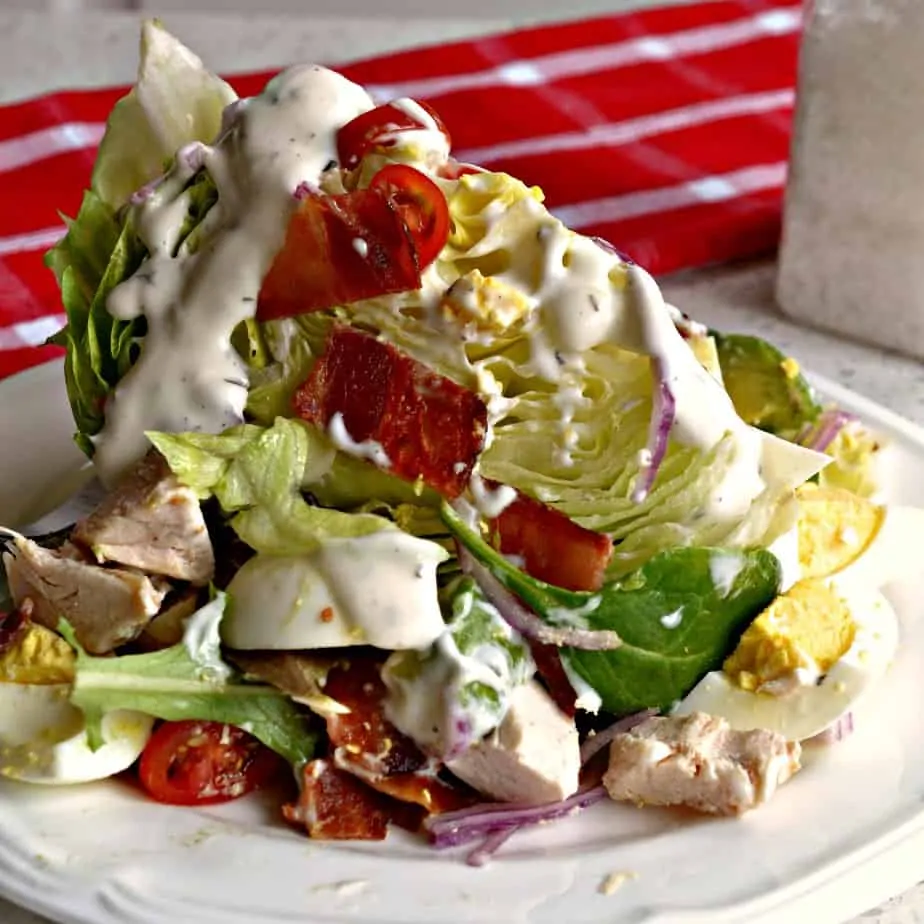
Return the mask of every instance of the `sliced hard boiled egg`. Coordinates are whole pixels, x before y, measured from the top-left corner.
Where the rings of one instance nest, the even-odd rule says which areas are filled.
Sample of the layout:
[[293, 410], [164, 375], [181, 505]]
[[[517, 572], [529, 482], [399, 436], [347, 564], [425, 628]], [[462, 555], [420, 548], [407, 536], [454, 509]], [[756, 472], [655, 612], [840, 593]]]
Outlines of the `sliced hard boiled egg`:
[[[44, 732], [28, 742], [15, 746], [0, 745], [0, 775], [25, 782], [50, 785], [76, 784], [108, 778], [127, 769], [138, 759], [150, 736], [154, 719], [136, 711], [116, 710], [104, 715], [101, 723], [103, 743], [96, 751], [91, 749], [81, 722], [76, 732], [61, 740], [53, 740], [64, 726], [49, 722]], [[6, 696], [7, 692], [2, 684], [0, 688], [0, 697]], [[55, 716], [49, 710], [47, 718], [51, 719]]]
[[0, 775], [32, 783], [71, 784], [106, 778], [126, 769], [138, 758], [150, 735], [153, 719], [138, 712], [118, 711], [107, 714], [102, 721], [103, 746], [92, 752], [87, 741], [83, 713], [69, 702], [75, 659], [74, 651], [62, 637], [42, 626], [31, 623], [19, 638], [0, 655]]
[[[898, 643], [898, 621], [894, 610], [883, 595], [868, 585], [817, 580], [800, 582], [787, 594], [781, 595], [749, 628], [721, 671], [709, 672], [674, 710], [675, 714], [707, 713], [725, 718], [735, 730], [762, 728], [778, 732], [791, 741], [801, 741], [820, 733], [851, 708], [883, 674], [894, 657]], [[823, 614], [816, 607], [826, 606]]]
[[368, 645], [390, 650], [427, 648], [445, 629], [437, 597], [436, 566], [448, 556], [441, 546], [394, 529], [354, 538], [327, 540], [314, 554], [281, 556], [257, 555], [244, 564], [227, 586], [231, 605], [221, 624], [221, 640], [231, 648], [292, 650]]
[[924, 509], [876, 504], [844, 489], [806, 485], [799, 489], [798, 554], [802, 578], [836, 576], [840, 585], [879, 587], [917, 573], [919, 556], [917, 543], [924, 534]]

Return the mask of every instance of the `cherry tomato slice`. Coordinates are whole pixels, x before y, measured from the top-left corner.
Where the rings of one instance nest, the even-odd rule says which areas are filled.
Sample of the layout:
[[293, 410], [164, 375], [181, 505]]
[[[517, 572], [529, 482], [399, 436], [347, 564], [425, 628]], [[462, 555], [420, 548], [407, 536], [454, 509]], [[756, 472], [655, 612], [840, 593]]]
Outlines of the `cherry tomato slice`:
[[414, 242], [419, 268], [423, 269], [435, 260], [448, 239], [451, 220], [446, 199], [439, 187], [423, 173], [410, 166], [401, 164], [391, 164], [381, 169], [373, 178], [369, 187], [384, 194], [398, 210]]
[[139, 764], [139, 776], [143, 787], [150, 796], [159, 802], [176, 805], [212, 805], [236, 799], [266, 784], [281, 765], [281, 760], [254, 737], [240, 729], [217, 722], [188, 720], [161, 724], [147, 743]]
[[[392, 104], [386, 104], [377, 107], [355, 118], [339, 129], [337, 136], [337, 149], [340, 165], [347, 169], [353, 169], [367, 153], [377, 148], [386, 148], [395, 144], [396, 140], [395, 135], [403, 131], [418, 130], [429, 127], [399, 106]], [[437, 127], [447, 139], [447, 144], [451, 145], [450, 135], [435, 111], [425, 103], [415, 101], [433, 120]]]

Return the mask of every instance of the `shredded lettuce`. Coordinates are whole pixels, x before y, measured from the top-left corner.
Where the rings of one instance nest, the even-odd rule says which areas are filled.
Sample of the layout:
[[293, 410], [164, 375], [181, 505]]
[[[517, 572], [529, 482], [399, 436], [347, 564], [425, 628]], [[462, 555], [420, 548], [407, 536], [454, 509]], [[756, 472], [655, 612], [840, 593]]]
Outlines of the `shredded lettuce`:
[[225, 610], [227, 596], [219, 592], [214, 599], [190, 618], [184, 639], [176, 645], [153, 653], [121, 656], [115, 658], [90, 656], [80, 647], [70, 626], [63, 622], [59, 630], [78, 653], [70, 701], [84, 713], [90, 746], [95, 749], [103, 745], [102, 720], [105, 713], [120, 709], [135, 710], [161, 719], [173, 721], [192, 719], [221, 722], [243, 728], [297, 767], [313, 757], [316, 736], [308, 727], [306, 718], [283, 693], [268, 685], [246, 683], [220, 660], [217, 652], [218, 626]]
[[392, 653], [382, 669], [382, 679], [388, 689], [386, 705], [390, 719], [425, 750], [445, 757], [462, 751], [497, 727], [508, 712], [512, 692], [533, 677], [535, 667], [528, 645], [502, 618], [471, 577], [462, 577], [444, 588], [441, 601], [447, 620], [446, 632], [432, 645], [424, 651], [409, 650]]
[[302, 493], [303, 485], [312, 481], [329, 468], [335, 453], [319, 432], [300, 421], [279, 417], [269, 429], [246, 425], [234, 428], [221, 435], [148, 433], [148, 438], [165, 457], [172, 470], [182, 482], [195, 489], [201, 498], [214, 496], [225, 512], [234, 515], [230, 522], [241, 539], [258, 552], [277, 555], [298, 554], [318, 548], [324, 540], [334, 538], [353, 538], [396, 527], [391, 521], [370, 513], [349, 513], [307, 503]]
[[127, 202], [132, 193], [161, 174], [180, 147], [193, 141], [211, 142], [221, 129], [222, 111], [238, 97], [227, 83], [204, 67], [202, 60], [154, 20], [143, 22], [140, 45], [140, 60], [135, 87], [113, 108], [97, 157], [91, 181], [92, 188], [107, 205], [116, 210]]

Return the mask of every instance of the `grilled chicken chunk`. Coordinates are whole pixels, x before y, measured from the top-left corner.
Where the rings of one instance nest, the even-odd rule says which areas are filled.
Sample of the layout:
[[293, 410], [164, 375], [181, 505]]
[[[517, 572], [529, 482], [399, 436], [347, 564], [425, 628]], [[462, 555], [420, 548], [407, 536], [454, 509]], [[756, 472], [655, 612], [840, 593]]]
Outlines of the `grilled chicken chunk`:
[[198, 500], [193, 490], [182, 485], [171, 472], [164, 458], [155, 450], [151, 450], [125, 479], [108, 495], [94, 512], [76, 525], [71, 536], [72, 541], [89, 548], [99, 563], [112, 562], [199, 585], [206, 585], [214, 575], [215, 561], [211, 542]]
[[537, 683], [533, 681], [516, 689], [511, 696], [510, 708], [498, 728], [446, 765], [452, 772], [475, 789], [500, 801], [514, 801], [538, 804], [560, 801], [577, 792], [580, 763], [578, 733], [573, 720], [566, 717]]
[[157, 581], [135, 571], [119, 568], [105, 568], [81, 558], [79, 550], [67, 542], [59, 551], [46, 549], [23, 537], [17, 537], [3, 556], [11, 595], [15, 604], [21, 607], [27, 598], [33, 602], [32, 620], [54, 630], [63, 616], [70, 623], [81, 646], [91, 654], [105, 654], [135, 638], [158, 612], [169, 589], [167, 581]]
[[800, 745], [786, 741], [781, 734], [763, 729], [733, 731], [725, 719], [700, 713], [687, 716], [654, 717], [616, 737], [611, 744], [609, 766], [603, 781], [610, 796], [616, 801], [630, 801], [642, 805], [684, 805], [702, 812], [721, 815], [738, 815], [768, 800], [778, 787], [799, 770]]

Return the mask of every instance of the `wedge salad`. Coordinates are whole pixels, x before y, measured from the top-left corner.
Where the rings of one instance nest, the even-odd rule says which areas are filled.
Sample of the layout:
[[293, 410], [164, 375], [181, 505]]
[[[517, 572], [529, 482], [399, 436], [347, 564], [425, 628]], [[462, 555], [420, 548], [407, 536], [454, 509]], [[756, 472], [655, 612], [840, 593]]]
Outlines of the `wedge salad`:
[[799, 769], [803, 750], [843, 738], [862, 697], [887, 670], [899, 647], [899, 620], [880, 588], [913, 568], [908, 537], [924, 529], [924, 513], [877, 500], [878, 437], [845, 412], [822, 404], [795, 362], [758, 337], [713, 331], [666, 303], [654, 279], [603, 241], [570, 231], [546, 209], [540, 189], [453, 158], [449, 130], [423, 100], [374, 101], [363, 88], [316, 64], [288, 68], [245, 100], [156, 22], [144, 24], [137, 84], [113, 109], [81, 209], [46, 260], [58, 280], [68, 323], [58, 336], [77, 439], [106, 491], [92, 512], [50, 536], [3, 530], [9, 602], [0, 621], [0, 774], [30, 784], [73, 784], [127, 773], [150, 798], [179, 806], [220, 803], [272, 784], [287, 787], [280, 815], [316, 839], [383, 839], [392, 824], [425, 834], [437, 848], [471, 844], [470, 863], [483, 863], [514, 831], [607, 799], [736, 815], [761, 805]]

